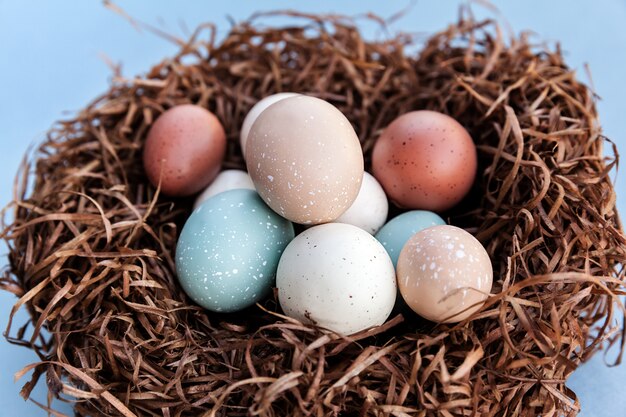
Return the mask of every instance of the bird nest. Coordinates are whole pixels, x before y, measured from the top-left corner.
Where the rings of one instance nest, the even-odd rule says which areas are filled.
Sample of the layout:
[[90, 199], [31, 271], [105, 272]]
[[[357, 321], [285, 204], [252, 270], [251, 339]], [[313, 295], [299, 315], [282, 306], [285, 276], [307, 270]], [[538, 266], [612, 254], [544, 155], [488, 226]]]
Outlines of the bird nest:
[[[9, 264], [1, 285], [20, 297], [12, 312], [25, 305], [32, 320], [23, 325], [8, 323], [8, 340], [34, 350], [42, 360], [23, 369], [34, 373], [21, 392], [25, 398], [44, 375], [50, 396], [73, 402], [79, 416], [353, 416], [542, 416], [575, 415], [580, 407], [576, 395], [567, 385], [567, 377], [594, 352], [622, 339], [616, 318], [623, 289], [626, 241], [619, 222], [610, 173], [617, 163], [617, 152], [606, 158], [592, 92], [566, 65], [560, 50], [531, 44], [525, 35], [504, 40], [495, 22], [465, 18], [427, 39], [417, 51], [413, 37], [401, 34], [379, 41], [366, 41], [354, 22], [345, 18], [297, 15], [301, 20], [287, 27], [264, 26], [254, 19], [236, 25], [219, 41], [211, 24], [199, 29], [188, 42], [180, 42], [181, 51], [136, 79], [114, 78], [111, 88], [72, 119], [58, 122], [18, 176], [15, 201], [7, 208], [3, 236], [9, 244]], [[260, 98], [281, 91], [303, 92], [329, 101], [349, 117], [362, 143], [368, 170], [373, 146], [382, 129], [401, 113], [428, 108], [451, 115], [467, 128], [477, 145], [480, 170], [470, 197], [443, 217], [473, 233], [486, 247], [495, 268], [492, 295], [474, 317], [456, 325], [433, 324], [405, 311], [395, 312], [383, 326], [344, 338], [282, 316], [275, 297], [237, 314], [211, 313], [193, 304], [176, 281], [173, 253], [178, 235], [191, 210], [192, 200], [163, 197], [146, 179], [140, 156], [148, 128], [163, 111], [178, 104], [195, 103], [215, 112], [227, 131], [228, 147], [224, 168], [244, 168], [237, 137], [245, 114]]]

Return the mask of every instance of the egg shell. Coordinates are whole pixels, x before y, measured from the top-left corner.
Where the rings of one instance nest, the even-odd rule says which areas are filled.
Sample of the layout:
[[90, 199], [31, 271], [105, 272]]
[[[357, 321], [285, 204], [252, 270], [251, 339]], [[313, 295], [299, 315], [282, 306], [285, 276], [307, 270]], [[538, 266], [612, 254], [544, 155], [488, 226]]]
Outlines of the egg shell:
[[161, 192], [166, 195], [173, 196], [186, 196], [194, 194], [206, 187], [215, 177], [218, 173], [226, 150], [226, 139], [224, 130], [217, 117], [207, 110], [199, 106], [193, 105], [179, 105], [166, 111], [158, 117], [150, 129], [145, 144], [143, 154], [143, 160], [145, 171], [150, 182], [157, 188], [161, 180]]
[[257, 190], [266, 203], [279, 214], [294, 222], [304, 224], [317, 224], [333, 221], [346, 211], [357, 197], [363, 176], [363, 156], [358, 138], [347, 118], [334, 106], [321, 99], [301, 95], [284, 99], [270, 106], [260, 114], [251, 129], [246, 147], [247, 168]]
[[344, 335], [352, 334], [370, 327], [383, 324], [393, 308], [397, 292], [394, 269], [392, 263], [384, 249], [370, 234], [361, 229], [351, 225], [338, 223], [329, 223], [307, 229], [295, 238], [286, 248], [280, 260], [277, 275], [278, 295], [281, 307], [286, 314], [303, 322], [312, 322], [322, 327]]
[[445, 225], [446, 223], [442, 218], [433, 212], [420, 210], [413, 210], [396, 216], [384, 225], [375, 236], [385, 248], [396, 267], [400, 252], [408, 240], [416, 233], [429, 227], [440, 225]]
[[234, 170], [225, 170], [219, 173], [215, 179], [211, 183], [196, 199], [194, 205], [194, 209], [210, 198], [220, 193], [234, 189], [246, 189], [255, 190], [254, 185], [246, 171], [232, 169]]
[[477, 168], [477, 155], [475, 146], [468, 132], [454, 119], [441, 113], [430, 111], [413, 111], [396, 118], [382, 133], [373, 148], [372, 161], [373, 173], [385, 190], [390, 199], [401, 207], [413, 209], [422, 209], [434, 211], [444, 211], [459, 203], [470, 190], [475, 179]]
[[267, 96], [256, 103], [247, 114], [243, 122], [240, 133], [240, 143], [243, 155], [245, 159], [245, 151], [247, 140], [251, 127], [258, 117], [266, 108], [275, 103], [286, 98], [293, 97], [299, 95], [298, 93], [288, 92], [283, 92]]
[[400, 253], [397, 268], [398, 287], [403, 298], [413, 311], [430, 321], [450, 323], [463, 321], [479, 310], [491, 291], [493, 278], [493, 270], [489, 256], [479, 241], [466, 231], [454, 226], [445, 225], [427, 228], [411, 237]]
[[360, 228], [373, 235], [382, 227], [386, 220], [388, 212], [388, 203], [386, 195], [383, 189], [376, 179], [370, 174], [365, 172], [362, 179], [361, 187], [356, 199], [346, 212], [337, 218], [334, 222], [351, 224]]
[[273, 212], [261, 199], [255, 191], [243, 189], [237, 189], [221, 193], [208, 200], [194, 210], [184, 226], [177, 244], [176, 255], [176, 270], [180, 284], [189, 297], [197, 303], [209, 310], [217, 312], [230, 312], [240, 310], [256, 303], [268, 294], [275, 282], [275, 275], [280, 256], [287, 245], [294, 237], [293, 225]]

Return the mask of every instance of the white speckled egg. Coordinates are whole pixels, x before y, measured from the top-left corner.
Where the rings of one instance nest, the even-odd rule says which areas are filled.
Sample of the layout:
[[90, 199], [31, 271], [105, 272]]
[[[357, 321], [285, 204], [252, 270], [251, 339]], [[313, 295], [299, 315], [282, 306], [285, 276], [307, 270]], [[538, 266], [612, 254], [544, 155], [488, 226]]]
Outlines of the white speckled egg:
[[450, 323], [462, 321], [469, 317], [481, 307], [491, 290], [493, 277], [492, 265], [488, 254], [479, 241], [466, 231], [457, 227], [448, 225], [441, 225], [425, 229], [412, 236], [401, 251], [398, 261], [397, 270], [398, 285], [402, 296], [411, 309], [421, 316], [431, 321]]
[[352, 225], [337, 223], [331, 223], [313, 227], [301, 233], [288, 245], [280, 259], [277, 274], [278, 297], [283, 311], [289, 316], [304, 322], [314, 323], [321, 327], [346, 335], [352, 334], [370, 327], [383, 324], [392, 310], [396, 297], [396, 281], [393, 265], [384, 248], [373, 236], [361, 229]]
[[274, 284], [276, 271], [279, 259], [284, 249], [294, 236], [293, 225], [266, 206], [255, 191], [243, 189], [237, 189], [221, 193], [211, 198], [199, 206], [191, 215], [185, 224], [178, 241], [176, 251], [176, 269], [179, 282], [187, 295], [197, 303], [209, 310], [219, 312], [230, 312], [240, 310], [254, 304], [268, 294]]
[[291, 92], [284, 92], [271, 95], [264, 98], [257, 102], [249, 111], [244, 119], [240, 133], [240, 141], [242, 152], [245, 159], [245, 150], [248, 136], [252, 126], [260, 114], [269, 106], [277, 102], [287, 98], [299, 95], [299, 94]]
[[273, 104], [261, 113], [251, 128], [246, 146], [247, 168], [257, 190], [265, 202], [280, 215], [294, 222], [304, 224], [318, 224], [333, 221], [346, 211], [357, 197], [362, 181], [364, 164], [361, 147], [357, 136], [348, 119], [336, 108], [326, 101], [312, 97], [300, 95], [284, 99]]
[[351, 224], [360, 228], [371, 234], [376, 234], [386, 221], [388, 210], [388, 203], [386, 195], [382, 187], [374, 177], [366, 171], [363, 176], [361, 187], [356, 199], [353, 203], [335, 222], [342, 223]]
[[220, 193], [234, 189], [246, 189], [255, 190], [254, 185], [246, 171], [233, 169], [231, 170], [225, 170], [219, 173], [213, 181], [196, 199], [194, 205], [194, 209], [195, 209], [208, 199]]

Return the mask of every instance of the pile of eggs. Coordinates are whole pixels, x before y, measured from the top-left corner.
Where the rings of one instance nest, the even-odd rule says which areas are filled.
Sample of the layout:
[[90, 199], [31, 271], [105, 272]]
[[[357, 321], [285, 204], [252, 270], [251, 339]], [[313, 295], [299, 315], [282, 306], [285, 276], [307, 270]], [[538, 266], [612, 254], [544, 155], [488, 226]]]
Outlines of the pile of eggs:
[[[226, 133], [216, 116], [200, 106], [180, 105], [167, 110], [151, 126], [144, 149], [144, 165], [149, 181], [163, 193], [173, 196], [197, 195], [194, 209], [183, 228], [178, 241], [175, 258], [179, 283], [192, 300], [210, 311], [226, 313], [242, 310], [270, 295], [276, 286], [280, 305], [285, 315], [346, 335], [383, 324], [400, 298], [419, 315], [431, 321], [451, 323], [466, 320], [481, 307], [491, 290], [493, 275], [491, 261], [483, 246], [467, 231], [448, 224], [437, 214], [461, 202], [472, 186], [477, 170], [476, 149], [468, 132], [453, 118], [433, 111], [414, 111], [399, 116], [380, 134], [372, 153], [372, 175], [364, 171], [364, 160], [360, 142], [349, 120], [334, 106], [319, 98], [293, 93], [282, 93], [264, 98], [251, 109], [241, 127], [240, 142], [248, 170], [220, 170], [226, 147]], [[389, 200], [407, 211], [387, 221]], [[303, 225], [301, 234], [295, 234], [294, 223]]]

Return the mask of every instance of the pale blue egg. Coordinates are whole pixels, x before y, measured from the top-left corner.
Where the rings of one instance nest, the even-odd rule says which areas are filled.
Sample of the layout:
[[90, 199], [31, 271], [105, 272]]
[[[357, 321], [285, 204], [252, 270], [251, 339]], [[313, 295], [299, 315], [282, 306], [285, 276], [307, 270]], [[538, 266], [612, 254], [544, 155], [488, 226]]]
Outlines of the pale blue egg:
[[231, 312], [240, 310], [252, 305], [266, 296], [274, 285], [276, 272], [280, 257], [287, 244], [295, 237], [292, 223], [278, 215], [269, 208], [255, 191], [246, 189], [236, 189], [221, 193], [207, 200], [194, 211], [185, 224], [178, 241], [176, 253], [176, 268], [179, 281], [184, 290], [195, 302], [209, 310], [217, 312]]
[[401, 250], [412, 235], [420, 231], [429, 227], [446, 224], [442, 218], [433, 212], [420, 210], [414, 210], [402, 214], [392, 219], [383, 226], [375, 236], [378, 241], [382, 243], [392, 260], [395, 268]]

